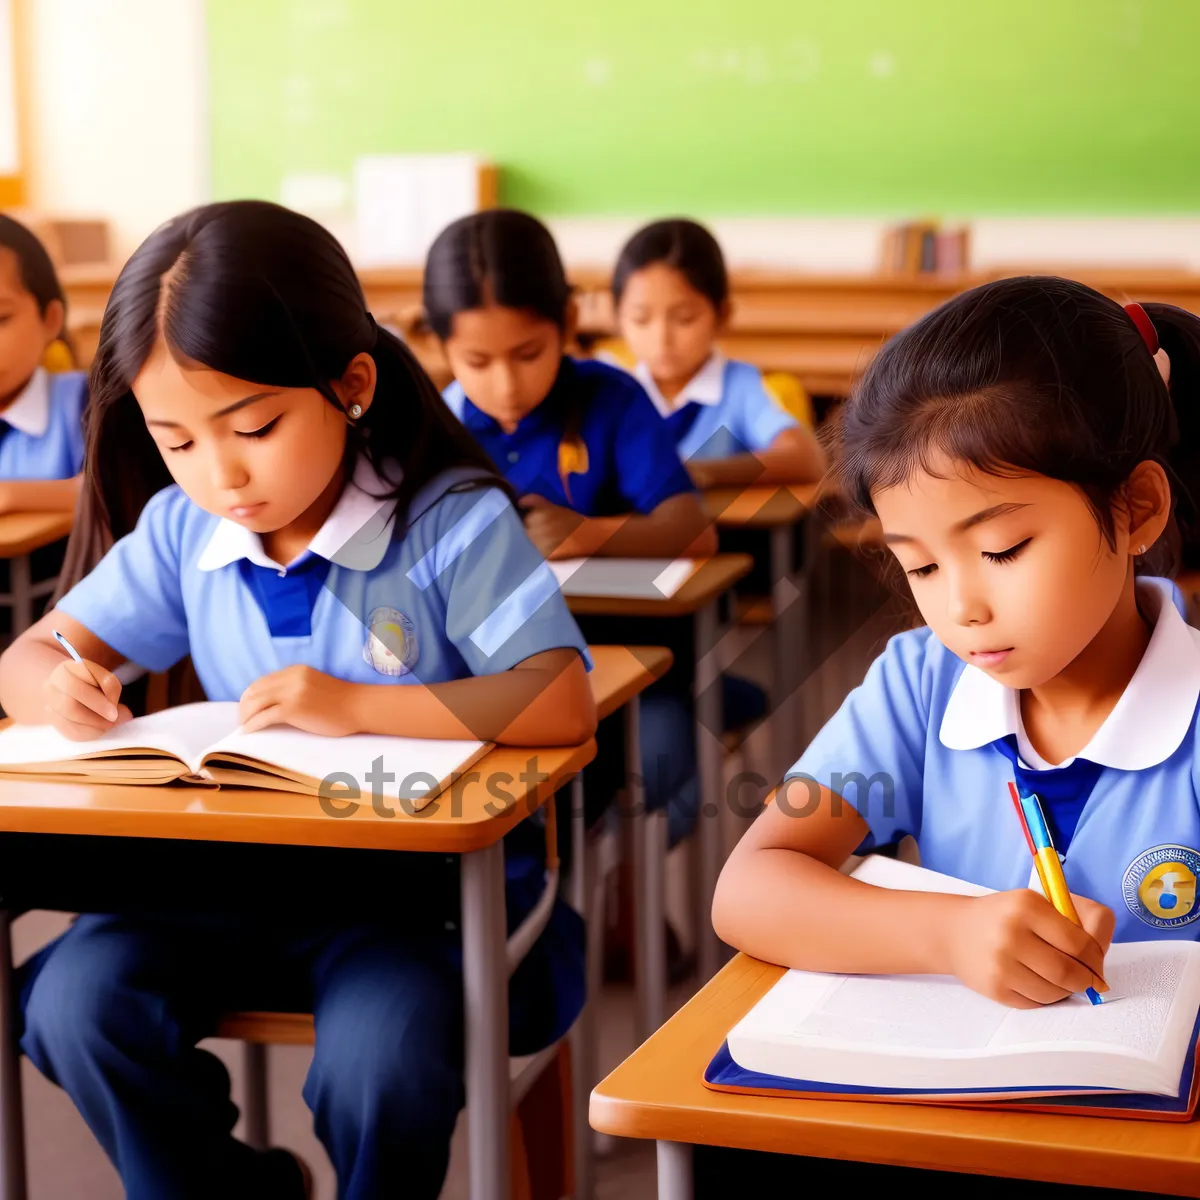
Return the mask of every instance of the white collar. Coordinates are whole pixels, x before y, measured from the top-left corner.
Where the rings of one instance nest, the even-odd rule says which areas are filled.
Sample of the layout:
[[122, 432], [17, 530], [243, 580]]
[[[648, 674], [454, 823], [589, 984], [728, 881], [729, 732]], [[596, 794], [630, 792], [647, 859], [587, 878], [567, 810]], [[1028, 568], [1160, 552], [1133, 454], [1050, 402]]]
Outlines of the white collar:
[[[1187, 626], [1174, 604], [1169, 580], [1138, 580], [1139, 606], [1156, 620], [1150, 642], [1134, 674], [1115, 707], [1078, 756], [1103, 766], [1121, 770], [1144, 770], [1163, 762], [1177, 750], [1190, 728], [1200, 695], [1200, 631]], [[952, 750], [975, 749], [1021, 731], [1018, 692], [997, 682], [980, 669], [968, 664], [962, 672], [944, 712], [939, 734], [942, 744]]]
[[[377, 493], [394, 491], [398, 479], [386, 479], [377, 474], [365, 458], [360, 458], [351, 481], [347, 482], [333, 509], [305, 552], [354, 570], [369, 571], [379, 566], [390, 543], [395, 507], [393, 499], [379, 499]], [[209, 571], [220, 569], [244, 558], [258, 565], [283, 573], [287, 569], [267, 556], [259, 535], [228, 519], [220, 519], [197, 562], [198, 570]]]
[[20, 432], [32, 437], [42, 437], [48, 429], [50, 416], [50, 390], [48, 373], [42, 368], [38, 368], [22, 390], [7, 408], [0, 414], [0, 418]]
[[634, 367], [634, 374], [646, 390], [659, 413], [665, 417], [689, 403], [696, 403], [709, 406], [718, 404], [723, 397], [726, 357], [719, 351], [714, 351], [705, 363], [687, 383], [672, 403], [664, 399], [645, 364], [640, 362]]

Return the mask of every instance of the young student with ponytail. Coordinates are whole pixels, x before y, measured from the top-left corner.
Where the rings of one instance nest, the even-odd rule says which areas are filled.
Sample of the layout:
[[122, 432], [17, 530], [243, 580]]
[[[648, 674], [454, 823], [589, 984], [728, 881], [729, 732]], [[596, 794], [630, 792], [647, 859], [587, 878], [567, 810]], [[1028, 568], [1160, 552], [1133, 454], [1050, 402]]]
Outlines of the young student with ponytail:
[[[199, 208], [162, 226], [133, 255], [117, 280], [105, 314], [93, 373], [85, 506], [117, 541], [96, 567], [0, 659], [0, 702], [19, 722], [50, 722], [71, 738], [91, 739], [128, 717], [115, 671], [123, 661], [161, 672], [189, 655], [209, 700], [238, 701], [245, 730], [280, 724], [332, 737], [362, 732], [542, 745], [585, 741], [596, 726], [583, 642], [544, 560], [526, 536], [506, 488], [403, 344], [374, 323], [347, 255], [329, 234], [309, 219], [265, 202], [232, 202]], [[317, 1042], [304, 1093], [345, 1199], [438, 1196], [463, 1095], [460, 948], [455, 931], [455, 860], [426, 855], [338, 860], [338, 852], [270, 858], [287, 890], [245, 903], [265, 860], [206, 845], [208, 869], [191, 877], [192, 899], [144, 897], [140, 912], [84, 916], [22, 968], [23, 1046], [34, 1064], [69, 1094], [120, 1174], [130, 1200], [225, 1196], [302, 1200], [304, 1171], [285, 1151], [257, 1152], [234, 1139], [228, 1079], [216, 1058], [195, 1049], [223, 1011], [262, 1007], [314, 1012]], [[582, 925], [562, 905], [511, 980], [512, 1052], [529, 1054], [565, 1033], [582, 1002]], [[509, 927], [522, 919], [541, 894], [543, 834], [520, 824], [506, 843]], [[364, 888], [375, 867], [391, 882], [373, 901]], [[74, 664], [52, 638], [60, 630], [86, 659]]]
[[[425, 317], [443, 344], [456, 380], [445, 391], [445, 400], [517, 492], [531, 539], [550, 558], [601, 555], [632, 557], [706, 556], [717, 551], [716, 537], [669, 432], [640, 384], [624, 371], [594, 360], [576, 360], [565, 353], [575, 323], [575, 307], [561, 259], [550, 232], [531, 215], [511, 210], [489, 210], [455, 221], [438, 236], [428, 253], [424, 277]], [[694, 822], [698, 801], [688, 665], [691, 661], [690, 631], [682, 628], [673, 673], [642, 696], [642, 748], [648, 807], [668, 808], [672, 842], [683, 837]], [[605, 640], [669, 642], [661, 626], [583, 623]], [[619, 765], [621, 755], [602, 753], [591, 775], [596, 776], [610, 757]], [[593, 795], [609, 790], [597, 782]]]
[[[802, 756], [725, 866], [714, 904], [714, 923], [724, 940], [760, 958], [793, 967], [836, 972], [953, 974], [979, 992], [1011, 1007], [1034, 1008], [1099, 985], [1110, 940], [1195, 939], [1200, 932], [1200, 632], [1185, 625], [1163, 576], [1193, 545], [1200, 485], [1200, 318], [1169, 305], [1121, 305], [1078, 283], [1053, 278], [1015, 278], [983, 285], [950, 301], [889, 342], [872, 363], [842, 416], [836, 469], [844, 492], [878, 520], [928, 626], [898, 635]], [[852, 852], [891, 845], [906, 835], [916, 838], [923, 865], [995, 890], [980, 898], [880, 891], [838, 873]], [[1006, 789], [1015, 780], [1041, 796], [1083, 929], [1061, 916], [1031, 884], [1030, 859]], [[811, 914], [807, 919], [776, 920], [779, 912]]]
[[87, 399], [86, 377], [80, 371], [47, 372], [42, 365], [50, 349], [64, 338], [66, 300], [49, 255], [38, 238], [20, 222], [0, 214], [0, 513], [16, 511], [72, 511], [78, 498], [84, 450], [83, 413]]
[[715, 553], [716, 539], [669, 434], [640, 384], [618, 369], [595, 360], [575, 360], [564, 352], [573, 335], [576, 314], [562, 262], [549, 231], [532, 215], [499, 208], [470, 215], [447, 226], [429, 249], [424, 276], [425, 318], [443, 343], [455, 380], [444, 392], [446, 402], [518, 493], [531, 538], [550, 559], [597, 555], [663, 557]]
[[751, 364], [728, 360], [717, 347], [717, 338], [730, 313], [729, 281], [720, 245], [705, 227], [694, 221], [676, 218], [654, 222], [637, 231], [622, 248], [614, 269], [611, 288], [620, 333], [635, 359], [634, 372], [666, 422], [694, 481], [701, 487], [802, 483], [821, 479], [826, 466], [818, 440], [768, 394], [760, 371]]

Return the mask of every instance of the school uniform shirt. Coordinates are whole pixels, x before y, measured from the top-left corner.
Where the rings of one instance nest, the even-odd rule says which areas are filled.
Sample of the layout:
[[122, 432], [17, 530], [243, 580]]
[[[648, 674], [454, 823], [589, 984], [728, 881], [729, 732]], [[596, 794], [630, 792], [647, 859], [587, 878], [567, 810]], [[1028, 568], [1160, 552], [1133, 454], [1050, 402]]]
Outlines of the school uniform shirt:
[[84, 456], [83, 413], [87, 400], [86, 375], [76, 371], [51, 374], [39, 368], [22, 391], [0, 415], [0, 480], [52, 480], [73, 478], [81, 472]]
[[[394, 503], [376, 497], [394, 487], [363, 460], [308, 549], [286, 566], [269, 559], [257, 534], [196, 507], [176, 485], [152, 497], [138, 523], [58, 605], [130, 662], [161, 672], [189, 654], [209, 700], [234, 701], [259, 677], [298, 663], [355, 683], [395, 686], [430, 684], [505, 671], [532, 655], [556, 648], [575, 648], [590, 668], [590, 656], [549, 567], [526, 536], [521, 521], [505, 495], [493, 486], [458, 490], [477, 471], [445, 471], [418, 492], [402, 522], [395, 520]], [[583, 922], [558, 900], [548, 927], [513, 975], [514, 996], [524, 996], [537, 1011], [513, 1009], [510, 1033], [525, 1054], [564, 1034], [583, 1005]], [[506, 836], [507, 923], [510, 933], [537, 903], [543, 886], [545, 840], [543, 831], [523, 821]], [[446, 878], [437, 896], [453, 906], [457, 895], [457, 858], [445, 859]]]
[[715, 459], [768, 449], [782, 431], [797, 427], [797, 421], [768, 394], [759, 370], [751, 364], [728, 360], [719, 352], [715, 352], [671, 404], [663, 398], [644, 363], [638, 363], [633, 372], [646, 390], [659, 413], [666, 421], [683, 459]]
[[[1007, 789], [1014, 779], [1041, 797], [1070, 890], [1109, 906], [1116, 916], [1115, 941], [1196, 938], [1200, 932], [1197, 879], [1200, 874], [1200, 742], [1196, 713], [1200, 696], [1200, 631], [1185, 625], [1167, 580], [1139, 579], [1139, 608], [1155, 622], [1149, 646], [1120, 700], [1086, 746], [1074, 758], [1054, 766], [1042, 760], [1027, 740], [1020, 719], [1019, 694], [954, 656], [925, 628], [897, 635], [787, 775], [823, 784], [856, 809], [870, 828], [863, 850], [911, 835], [918, 844], [922, 865], [999, 891], [1031, 886], [1031, 857]], [[785, 803], [800, 817], [807, 799], [794, 787]]]
[[[670, 497], [695, 490], [672, 440], [641, 386], [627, 373], [601, 362], [564, 357], [558, 376], [546, 398], [507, 435], [493, 418], [476, 408], [456, 380], [443, 393], [447, 405], [468, 429], [519, 495], [533, 493], [588, 517], [649, 513]], [[567, 431], [568, 405], [578, 405], [580, 451], [565, 457], [560, 448]]]

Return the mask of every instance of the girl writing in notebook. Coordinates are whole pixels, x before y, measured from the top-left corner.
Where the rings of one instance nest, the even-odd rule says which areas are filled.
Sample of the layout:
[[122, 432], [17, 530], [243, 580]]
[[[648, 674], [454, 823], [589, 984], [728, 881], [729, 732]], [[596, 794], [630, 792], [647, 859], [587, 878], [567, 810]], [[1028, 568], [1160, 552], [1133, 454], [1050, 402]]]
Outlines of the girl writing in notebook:
[[561, 260], [549, 231], [528, 213], [492, 209], [460, 219], [442, 232], [429, 250], [424, 277], [425, 316], [442, 342], [456, 381], [445, 390], [446, 402], [517, 491], [531, 538], [551, 559], [598, 555], [653, 557], [713, 554], [717, 542], [673, 443], [641, 386], [620, 370], [600, 362], [573, 359], [564, 352], [573, 335], [576, 313]]
[[[489, 210], [457, 220], [440, 234], [429, 251], [424, 276], [424, 315], [442, 343], [456, 380], [445, 390], [445, 400], [518, 494], [530, 538], [550, 558], [605, 556], [665, 558], [707, 556], [717, 551], [716, 537], [668, 430], [639, 383], [622, 370], [594, 360], [577, 360], [565, 353], [573, 335], [577, 311], [558, 251], [550, 232], [531, 215], [511, 210]], [[699, 802], [690, 696], [691, 631], [681, 622], [673, 672], [641, 696], [641, 743], [647, 807], [667, 810], [672, 843], [693, 827]], [[589, 806], [594, 816], [622, 778], [620, 751], [604, 739], [589, 783]], [[663, 642], [662, 623], [585, 621], [589, 639], [632, 643]]]
[[715, 342], [730, 312], [728, 277], [720, 246], [708, 230], [692, 220], [673, 219], [656, 222], [639, 230], [622, 248], [613, 273], [612, 292], [620, 333], [636, 362], [634, 372], [663, 416], [696, 484], [701, 487], [814, 482], [825, 473], [824, 455], [815, 437], [768, 394], [759, 370], [750, 364], [726, 359]]
[[82, 372], [68, 371], [50, 374], [41, 366], [50, 348], [62, 338], [65, 322], [65, 297], [51, 261], [42, 243], [31, 231], [11, 217], [0, 215], [0, 511], [72, 511], [78, 495], [84, 450], [82, 418], [87, 397], [86, 378]]
[[[714, 903], [715, 928], [726, 941], [759, 957], [789, 966], [846, 973], [952, 973], [977, 991], [1010, 1006], [1032, 1008], [1102, 984], [1104, 953], [1111, 939], [1195, 938], [1200, 931], [1200, 807], [1197, 784], [1200, 633], [1186, 626], [1163, 579], [1200, 494], [1200, 319], [1173, 306], [1126, 308], [1080, 284], [1053, 278], [1017, 278], [984, 285], [948, 302], [887, 344], [873, 362], [843, 414], [836, 467], [845, 495], [879, 520], [927, 626], [897, 636], [802, 756], [726, 865]], [[896, 842], [915, 837], [923, 866], [996, 890], [981, 898], [881, 891], [850, 879], [837, 870], [851, 853]], [[1040, 797], [1083, 928], [1077, 927], [1031, 887], [1031, 861], [1007, 788], [1013, 781]]]
[[[0, 659], [0, 702], [19, 722], [50, 722], [71, 738], [91, 739], [127, 717], [114, 669], [125, 660], [161, 672], [189, 654], [209, 700], [239, 701], [244, 730], [282, 724], [324, 735], [371, 733], [545, 745], [586, 741], [596, 724], [581, 639], [543, 559], [527, 538], [506, 489], [404, 346], [374, 323], [345, 252], [316, 222], [270, 204], [239, 201], [197, 209], [160, 227], [127, 262], [110, 296], [94, 370], [87, 487], [118, 541], [95, 569]], [[297, 920], [295, 878], [275, 903], [224, 914], [237, 877], [214, 862], [202, 916], [85, 915], [23, 969], [24, 1051], [71, 1096], [136, 1200], [173, 1196], [302, 1197], [302, 1170], [286, 1152], [256, 1153], [230, 1136], [236, 1116], [220, 1064], [194, 1047], [225, 1010], [268, 1006], [314, 1012], [317, 1044], [304, 1092], [344, 1197], [438, 1196], [462, 1094], [461, 984], [454, 915], [422, 869], [393, 858], [390, 918], [365, 902], [362, 874], [339, 879], [318, 861], [312, 884], [326, 890], [322, 920]], [[562, 908], [512, 979], [513, 1052], [528, 1053], [565, 1033], [582, 1000], [581, 926]], [[510, 925], [520, 921], [541, 892], [542, 861], [511, 844], [507, 871]], [[64, 634], [86, 661], [66, 659], [52, 632]]]

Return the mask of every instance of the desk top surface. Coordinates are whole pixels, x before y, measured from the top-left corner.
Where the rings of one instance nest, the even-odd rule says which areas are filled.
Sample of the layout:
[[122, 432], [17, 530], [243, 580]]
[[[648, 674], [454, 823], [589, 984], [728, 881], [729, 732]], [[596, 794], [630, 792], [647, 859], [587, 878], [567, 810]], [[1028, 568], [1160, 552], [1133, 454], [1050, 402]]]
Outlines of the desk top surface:
[[1194, 1196], [1200, 1194], [1200, 1123], [1172, 1123], [1079, 1116], [973, 1110], [903, 1104], [805, 1100], [737, 1095], [712, 1091], [702, 1084], [703, 1071], [727, 1034], [782, 974], [782, 970], [740, 954], [655, 1034], [600, 1083], [591, 1096], [590, 1118], [593, 1128], [617, 1136], [720, 1145], [775, 1152]]
[[[423, 810], [412, 816], [395, 804], [385, 804], [395, 815], [376, 814], [367, 795], [355, 810], [337, 818], [324, 811], [316, 797], [263, 789], [66, 784], [0, 780], [0, 831], [10, 831], [312, 845], [459, 853], [491, 845], [536, 808], [594, 756], [595, 744], [570, 747], [526, 748], [503, 746], [492, 749]], [[670, 665], [671, 653], [659, 647], [593, 646], [594, 667], [590, 679], [599, 712], [607, 716], [651, 683]]]
[[673, 596], [656, 598], [573, 595], [566, 597], [570, 611], [579, 616], [625, 616], [670, 617], [692, 615], [712, 602], [731, 587], [752, 569], [753, 558], [745, 554], [719, 554], [699, 562], [697, 568]]

